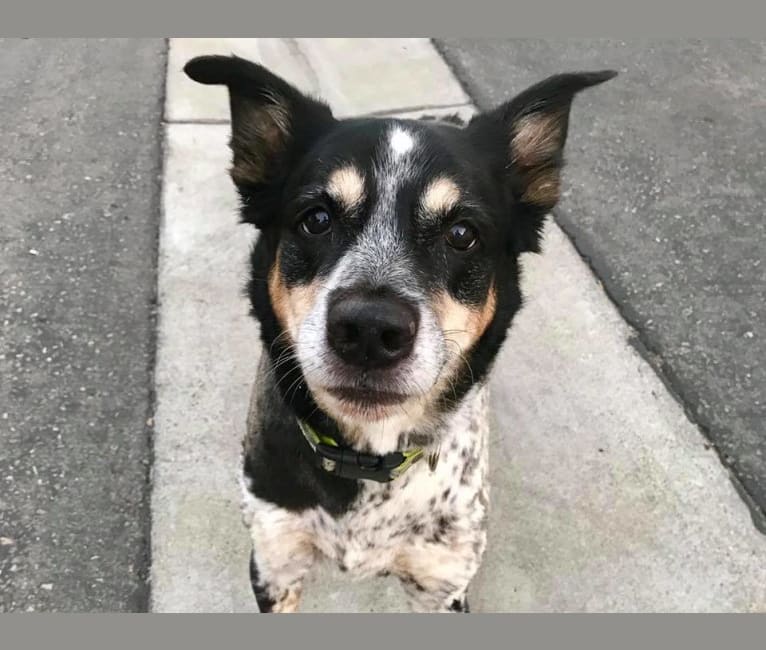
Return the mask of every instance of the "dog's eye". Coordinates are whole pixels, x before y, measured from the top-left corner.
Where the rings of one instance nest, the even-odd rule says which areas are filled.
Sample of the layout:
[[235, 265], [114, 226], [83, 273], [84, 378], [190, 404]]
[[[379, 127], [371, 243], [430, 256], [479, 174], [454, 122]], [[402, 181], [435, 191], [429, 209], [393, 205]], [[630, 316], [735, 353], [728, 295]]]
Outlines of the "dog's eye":
[[315, 236], [322, 235], [330, 231], [331, 225], [331, 219], [329, 213], [325, 210], [321, 208], [317, 208], [305, 214], [300, 223], [300, 227], [303, 232], [309, 235]]
[[446, 233], [445, 236], [447, 243], [454, 249], [462, 251], [466, 251], [474, 247], [478, 241], [478, 235], [475, 229], [466, 222], [459, 222], [452, 225]]

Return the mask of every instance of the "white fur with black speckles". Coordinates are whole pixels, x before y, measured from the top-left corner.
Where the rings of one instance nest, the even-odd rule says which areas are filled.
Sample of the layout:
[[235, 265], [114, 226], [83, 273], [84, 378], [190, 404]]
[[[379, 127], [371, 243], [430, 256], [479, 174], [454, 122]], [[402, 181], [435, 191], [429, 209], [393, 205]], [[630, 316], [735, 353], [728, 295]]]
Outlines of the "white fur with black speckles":
[[260, 575], [279, 611], [292, 611], [297, 607], [304, 579], [319, 558], [330, 560], [355, 577], [389, 573], [401, 578], [413, 609], [417, 611], [447, 611], [455, 600], [462, 601], [469, 583], [479, 566], [486, 542], [486, 525], [488, 502], [488, 452], [489, 428], [487, 387], [477, 385], [466, 396], [456, 411], [445, 421], [439, 461], [433, 472], [425, 461], [417, 463], [398, 479], [384, 484], [366, 481], [348, 512], [335, 518], [321, 508], [293, 513], [254, 497], [243, 483], [243, 518], [250, 530]]

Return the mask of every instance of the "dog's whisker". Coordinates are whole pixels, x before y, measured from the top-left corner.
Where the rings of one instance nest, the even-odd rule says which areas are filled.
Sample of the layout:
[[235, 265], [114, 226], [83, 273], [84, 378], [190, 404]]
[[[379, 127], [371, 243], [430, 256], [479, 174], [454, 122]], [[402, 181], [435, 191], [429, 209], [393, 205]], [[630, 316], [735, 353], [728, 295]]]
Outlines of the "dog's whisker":
[[451, 354], [456, 354], [465, 364], [471, 376], [471, 383], [475, 383], [475, 379], [473, 369], [470, 363], [463, 353], [460, 344], [449, 337], [445, 337], [445, 341], [453, 344], [457, 347], [457, 352]]
[[269, 348], [269, 352], [273, 351], [274, 346], [281, 341], [282, 338], [286, 338], [289, 336], [289, 332], [287, 330], [283, 330], [280, 334], [276, 336], [274, 340], [272, 342]]

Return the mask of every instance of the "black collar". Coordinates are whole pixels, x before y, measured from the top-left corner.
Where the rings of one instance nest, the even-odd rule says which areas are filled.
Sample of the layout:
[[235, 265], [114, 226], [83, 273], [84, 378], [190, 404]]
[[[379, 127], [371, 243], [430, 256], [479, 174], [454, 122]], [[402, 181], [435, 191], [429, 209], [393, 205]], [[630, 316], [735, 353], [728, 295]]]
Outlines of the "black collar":
[[[314, 454], [317, 466], [329, 473], [343, 478], [371, 480], [382, 482], [389, 482], [400, 476], [424, 456], [424, 451], [421, 447], [379, 455], [370, 454], [359, 452], [347, 446], [341, 445], [332, 437], [320, 435], [305, 421], [298, 419], [299, 428]], [[438, 453], [429, 457], [429, 463], [433, 469], [438, 458]]]

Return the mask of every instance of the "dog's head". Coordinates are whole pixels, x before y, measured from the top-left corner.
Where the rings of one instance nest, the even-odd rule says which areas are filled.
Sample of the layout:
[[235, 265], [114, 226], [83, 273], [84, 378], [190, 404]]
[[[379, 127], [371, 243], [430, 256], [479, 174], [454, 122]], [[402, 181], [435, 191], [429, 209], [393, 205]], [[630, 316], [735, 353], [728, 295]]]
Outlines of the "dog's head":
[[232, 120], [232, 178], [240, 194], [243, 219], [262, 231], [254, 251], [250, 296], [284, 393], [305, 389], [306, 409], [315, 401], [326, 413], [351, 425], [401, 416], [412, 421], [444, 411], [485, 375], [521, 302], [517, 256], [526, 251], [538, 251], [543, 220], [558, 200], [570, 105], [576, 92], [612, 78], [611, 71], [558, 75], [539, 83], [493, 111], [475, 116], [465, 128], [449, 123], [395, 119], [335, 119], [327, 105], [306, 96], [264, 68], [238, 57], [206, 56], [189, 61], [184, 71], [199, 83], [228, 85]]

